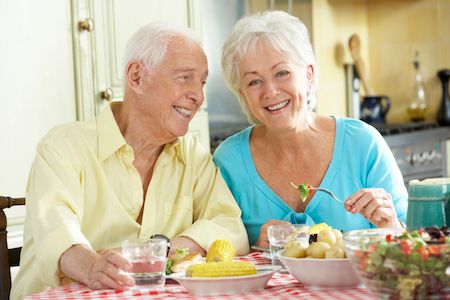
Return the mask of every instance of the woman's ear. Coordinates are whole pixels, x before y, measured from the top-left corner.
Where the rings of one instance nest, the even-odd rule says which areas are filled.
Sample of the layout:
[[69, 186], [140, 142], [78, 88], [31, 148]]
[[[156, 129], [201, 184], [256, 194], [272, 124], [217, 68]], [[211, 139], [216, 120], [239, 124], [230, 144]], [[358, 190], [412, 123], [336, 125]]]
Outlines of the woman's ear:
[[142, 84], [144, 75], [144, 71], [145, 67], [142, 62], [135, 60], [128, 62], [125, 72], [126, 80], [128, 86], [134, 91], [138, 94], [142, 92]]
[[313, 65], [308, 65], [307, 70], [307, 75], [306, 73], [308, 86], [310, 89], [310, 87], [312, 84], [314, 77], [314, 69]]

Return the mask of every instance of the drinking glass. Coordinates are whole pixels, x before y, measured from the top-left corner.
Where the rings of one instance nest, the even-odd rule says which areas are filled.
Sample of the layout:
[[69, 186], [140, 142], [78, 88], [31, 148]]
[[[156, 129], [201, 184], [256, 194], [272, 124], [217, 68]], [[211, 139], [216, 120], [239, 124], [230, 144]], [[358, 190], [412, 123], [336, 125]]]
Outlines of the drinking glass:
[[300, 245], [304, 248], [308, 248], [309, 246], [310, 230], [309, 232], [310, 227], [308, 225], [304, 224], [294, 224], [295, 231], [293, 235], [293, 239], [299, 241]]
[[165, 284], [165, 274], [167, 249], [168, 245], [166, 240], [156, 238], [156, 239], [134, 241], [127, 240], [122, 243], [122, 253], [130, 262], [132, 266], [130, 270], [127, 273], [134, 278], [137, 287], [150, 288], [162, 288]]
[[270, 250], [272, 265], [282, 265], [278, 258], [276, 254], [281, 250], [282, 250], [287, 242], [292, 239], [293, 234], [295, 230], [294, 226], [290, 224], [284, 225], [272, 225], [267, 228], [267, 233], [270, 246]]

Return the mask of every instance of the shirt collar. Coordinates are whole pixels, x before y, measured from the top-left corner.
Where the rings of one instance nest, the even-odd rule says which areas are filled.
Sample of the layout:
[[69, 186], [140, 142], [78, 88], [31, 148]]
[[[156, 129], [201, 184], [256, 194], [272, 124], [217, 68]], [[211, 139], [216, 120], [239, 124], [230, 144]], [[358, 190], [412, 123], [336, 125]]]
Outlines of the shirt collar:
[[164, 165], [170, 162], [175, 155], [181, 163], [185, 164], [186, 160], [186, 158], [181, 151], [180, 138], [177, 138], [176, 140], [170, 143], [166, 144], [163, 150], [160, 155], [159, 160], [160, 160], [159, 164]]
[[[116, 102], [106, 105], [105, 109], [96, 117], [98, 136], [98, 157], [102, 162], [122, 147], [127, 146], [131, 148], [127, 143], [120, 130], [112, 112], [111, 106], [120, 105], [122, 104]], [[186, 159], [181, 150], [180, 138], [177, 138], [176, 140], [170, 143], [166, 144], [160, 156], [162, 165], [170, 162], [172, 157], [175, 156], [185, 165]]]
[[120, 130], [112, 112], [111, 105], [121, 105], [112, 103], [107, 105], [103, 111], [96, 117], [98, 136], [98, 156], [101, 162], [114, 153], [123, 146], [127, 144]]

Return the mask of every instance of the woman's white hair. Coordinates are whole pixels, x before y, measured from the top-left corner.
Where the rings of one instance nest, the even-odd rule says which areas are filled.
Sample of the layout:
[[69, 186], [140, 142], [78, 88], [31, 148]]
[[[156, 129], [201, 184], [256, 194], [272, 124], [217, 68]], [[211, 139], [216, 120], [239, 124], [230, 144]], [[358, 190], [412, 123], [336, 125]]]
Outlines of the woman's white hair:
[[122, 60], [122, 74], [125, 74], [128, 63], [133, 60], [138, 60], [144, 63], [147, 69], [155, 68], [161, 63], [165, 56], [168, 45], [174, 37], [183, 37], [193, 41], [201, 47], [201, 42], [193, 30], [189, 28], [175, 25], [176, 24], [161, 22], [152, 22], [140, 28], [128, 41], [125, 48]]
[[305, 68], [312, 64], [314, 77], [312, 78], [312, 82], [307, 94], [308, 109], [312, 110], [316, 105], [316, 95], [318, 80], [318, 71], [316, 65], [315, 59], [307, 28], [298, 18], [281, 11], [268, 11], [261, 14], [257, 14], [245, 17], [239, 20], [226, 40], [222, 49], [222, 70], [224, 78], [228, 86], [235, 94], [238, 98], [241, 106], [246, 115], [248, 120], [252, 123], [259, 123], [249, 109], [245, 100], [239, 92], [239, 78], [240, 78], [238, 66], [241, 60], [249, 54], [262, 42], [266, 45], [290, 57], [298, 67]]

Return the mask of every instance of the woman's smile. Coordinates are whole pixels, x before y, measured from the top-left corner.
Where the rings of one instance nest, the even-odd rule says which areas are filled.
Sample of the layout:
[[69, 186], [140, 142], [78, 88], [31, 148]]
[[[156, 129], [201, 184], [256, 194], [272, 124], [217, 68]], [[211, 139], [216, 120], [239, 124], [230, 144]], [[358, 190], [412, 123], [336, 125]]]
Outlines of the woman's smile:
[[276, 104], [268, 106], [265, 107], [265, 109], [272, 113], [273, 112], [280, 112], [284, 110], [284, 108], [286, 108], [291, 101], [292, 100], [287, 100], [280, 102]]

